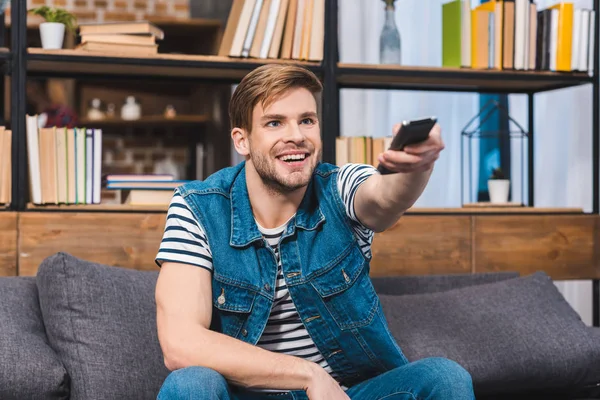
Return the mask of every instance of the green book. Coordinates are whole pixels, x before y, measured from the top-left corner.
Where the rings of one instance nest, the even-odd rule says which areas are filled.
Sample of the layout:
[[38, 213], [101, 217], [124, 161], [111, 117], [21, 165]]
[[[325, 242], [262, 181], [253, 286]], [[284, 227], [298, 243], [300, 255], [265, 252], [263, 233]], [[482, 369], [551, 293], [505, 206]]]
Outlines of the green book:
[[463, 5], [463, 0], [454, 0], [442, 5], [442, 67], [461, 67], [461, 16]]

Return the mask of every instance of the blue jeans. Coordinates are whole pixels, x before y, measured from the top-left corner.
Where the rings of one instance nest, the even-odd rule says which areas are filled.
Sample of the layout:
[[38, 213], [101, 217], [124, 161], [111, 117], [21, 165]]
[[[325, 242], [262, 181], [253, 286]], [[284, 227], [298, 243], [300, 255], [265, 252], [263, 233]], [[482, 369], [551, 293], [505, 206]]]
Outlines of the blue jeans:
[[[470, 374], [458, 364], [445, 358], [426, 358], [402, 366], [360, 383], [350, 388], [346, 392], [352, 400], [474, 400], [474, 396], [472, 380]], [[173, 400], [177, 399], [196, 400], [296, 400], [308, 398], [304, 391], [293, 391], [284, 395], [254, 394], [228, 385], [223, 376], [213, 370], [201, 367], [190, 367], [170, 372], [159, 393], [157, 400]]]

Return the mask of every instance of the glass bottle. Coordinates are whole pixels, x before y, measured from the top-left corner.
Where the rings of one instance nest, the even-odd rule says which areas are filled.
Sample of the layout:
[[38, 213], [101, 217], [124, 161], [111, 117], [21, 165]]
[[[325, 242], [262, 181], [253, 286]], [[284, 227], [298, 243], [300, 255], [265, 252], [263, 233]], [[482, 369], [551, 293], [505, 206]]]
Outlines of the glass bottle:
[[380, 64], [401, 64], [401, 44], [400, 35], [395, 22], [395, 8], [394, 4], [395, 0], [384, 0], [386, 4], [385, 9], [385, 20], [380, 37]]

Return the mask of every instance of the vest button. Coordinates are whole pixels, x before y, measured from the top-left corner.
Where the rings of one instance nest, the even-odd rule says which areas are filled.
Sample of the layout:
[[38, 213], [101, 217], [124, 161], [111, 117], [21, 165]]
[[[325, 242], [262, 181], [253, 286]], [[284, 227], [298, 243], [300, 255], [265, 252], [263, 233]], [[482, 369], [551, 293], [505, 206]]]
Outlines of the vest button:
[[265, 290], [270, 291], [271, 289], [270, 285], [267, 283], [264, 285]]
[[246, 329], [242, 329], [242, 330], [241, 332], [244, 337], [246, 337], [248, 333]]

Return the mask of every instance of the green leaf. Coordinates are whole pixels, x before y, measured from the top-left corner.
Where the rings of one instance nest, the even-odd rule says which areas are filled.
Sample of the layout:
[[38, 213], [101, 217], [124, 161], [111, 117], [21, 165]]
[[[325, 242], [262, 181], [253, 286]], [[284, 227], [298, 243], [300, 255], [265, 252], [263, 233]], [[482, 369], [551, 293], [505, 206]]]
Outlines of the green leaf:
[[76, 28], [76, 19], [75, 15], [61, 8], [54, 8], [47, 6], [41, 6], [39, 7], [30, 9], [29, 12], [42, 17], [47, 22], [52, 22], [63, 23], [68, 31], [73, 32]]

